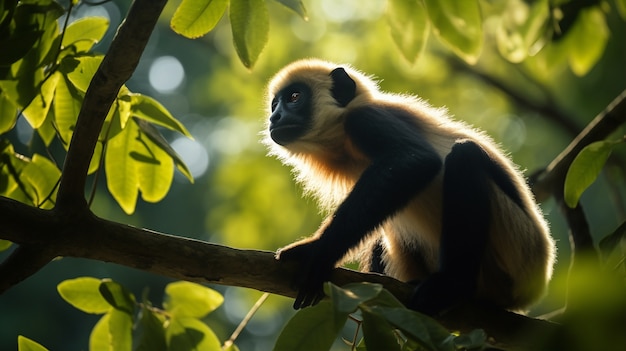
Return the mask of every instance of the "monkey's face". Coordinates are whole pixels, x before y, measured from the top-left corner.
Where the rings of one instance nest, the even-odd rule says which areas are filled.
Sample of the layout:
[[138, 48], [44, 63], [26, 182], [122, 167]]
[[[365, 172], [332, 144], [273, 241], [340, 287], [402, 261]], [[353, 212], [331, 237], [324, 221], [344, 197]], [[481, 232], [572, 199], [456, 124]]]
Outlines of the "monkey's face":
[[271, 139], [278, 144], [284, 146], [297, 140], [305, 134], [310, 128], [312, 112], [312, 93], [310, 87], [303, 83], [292, 83], [280, 90], [273, 98], [271, 104], [271, 112], [269, 130]]

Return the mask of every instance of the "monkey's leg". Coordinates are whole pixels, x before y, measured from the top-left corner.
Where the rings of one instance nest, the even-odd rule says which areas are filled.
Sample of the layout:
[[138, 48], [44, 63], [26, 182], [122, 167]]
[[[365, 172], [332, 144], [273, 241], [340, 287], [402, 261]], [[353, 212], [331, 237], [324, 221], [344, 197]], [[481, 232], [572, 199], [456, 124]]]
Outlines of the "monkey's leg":
[[371, 272], [385, 274], [385, 265], [383, 261], [383, 255], [384, 249], [382, 241], [382, 238], [378, 238], [374, 243], [371, 249], [371, 254], [370, 254], [368, 271]]
[[492, 194], [489, 168], [494, 163], [476, 142], [464, 141], [455, 144], [445, 160], [443, 183], [442, 231], [440, 241], [439, 271], [429, 276], [417, 287], [410, 307], [430, 314], [434, 314], [463, 301], [471, 299], [476, 291], [477, 281], [488, 239], [491, 216], [490, 198]]

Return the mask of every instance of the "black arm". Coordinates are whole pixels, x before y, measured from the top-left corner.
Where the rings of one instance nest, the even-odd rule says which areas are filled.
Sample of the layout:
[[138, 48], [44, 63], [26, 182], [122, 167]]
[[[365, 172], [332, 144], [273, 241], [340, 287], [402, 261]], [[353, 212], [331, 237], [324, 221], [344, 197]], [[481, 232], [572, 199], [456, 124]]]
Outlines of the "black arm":
[[372, 163], [363, 173], [348, 196], [335, 212], [334, 217], [320, 238], [320, 244], [330, 260], [334, 263], [340, 259], [386, 219], [406, 206], [415, 195], [425, 188], [441, 169], [442, 161], [433, 148], [421, 135], [419, 128], [408, 114], [400, 110], [392, 110], [373, 107], [367, 107], [354, 110], [346, 118], [345, 127], [346, 133], [359, 150], [371, 159]]

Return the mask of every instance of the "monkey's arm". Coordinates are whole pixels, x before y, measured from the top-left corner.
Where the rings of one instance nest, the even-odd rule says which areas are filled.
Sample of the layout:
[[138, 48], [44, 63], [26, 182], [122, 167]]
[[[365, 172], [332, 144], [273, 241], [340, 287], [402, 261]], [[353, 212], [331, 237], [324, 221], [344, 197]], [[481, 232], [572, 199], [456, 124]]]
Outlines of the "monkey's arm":
[[401, 209], [438, 174], [442, 166], [442, 161], [431, 145], [426, 142], [417, 126], [411, 119], [412, 117], [401, 111], [370, 107], [353, 110], [346, 118], [345, 130], [354, 145], [371, 160], [371, 164], [363, 173], [348, 196], [338, 208], [326, 225], [320, 229], [321, 234], [317, 237], [294, 244], [280, 251], [278, 257], [282, 260], [296, 260], [302, 263], [302, 271], [296, 282], [300, 291], [293, 308], [299, 308], [314, 304], [323, 296], [322, 283], [329, 279], [331, 270], [340, 259], [352, 248], [356, 246], [373, 230], [389, 217]]

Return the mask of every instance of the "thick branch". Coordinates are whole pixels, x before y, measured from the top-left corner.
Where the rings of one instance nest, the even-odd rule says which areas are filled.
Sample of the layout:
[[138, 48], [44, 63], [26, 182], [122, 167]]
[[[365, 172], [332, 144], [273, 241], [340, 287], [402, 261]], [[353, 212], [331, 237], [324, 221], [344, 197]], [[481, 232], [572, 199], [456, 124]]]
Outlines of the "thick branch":
[[[84, 212], [77, 216], [64, 217], [47, 210], [37, 209], [0, 196], [0, 210], [5, 216], [0, 217], [0, 237], [28, 247], [46, 247], [48, 255], [69, 256], [110, 262], [173, 278], [201, 283], [207, 283], [245, 287], [293, 298], [297, 293], [291, 286], [290, 278], [295, 274], [296, 266], [278, 262], [271, 251], [241, 250], [191, 239], [173, 236], [137, 228], [98, 218], [89, 212]], [[491, 310], [476, 306], [463, 306], [445, 314], [441, 319], [450, 329], [463, 331], [479, 328], [484, 329], [499, 342], [515, 342], [520, 332], [524, 331], [536, 336], [555, 332], [555, 324], [529, 318], [501, 310]], [[345, 269], [336, 269], [331, 280], [337, 285], [365, 281], [382, 284], [401, 301], [406, 303], [412, 294], [413, 286], [383, 275], [362, 273]], [[0, 275], [0, 286], [4, 286], [6, 277]], [[471, 317], [464, 313], [469, 307], [472, 312]]]
[[20, 246], [13, 251], [10, 256], [3, 261], [0, 265], [0, 290], [0, 294], [14, 286], [37, 272], [51, 261], [55, 256], [48, 248], [36, 246]]
[[130, 78], [136, 67], [150, 35], [167, 0], [134, 0], [126, 19], [119, 28], [106, 56], [94, 76], [87, 91], [79, 114], [78, 119], [65, 162], [57, 197], [57, 209], [61, 211], [76, 209], [77, 206], [86, 207], [84, 195], [85, 183], [88, 169], [104, 120], [122, 85]]

